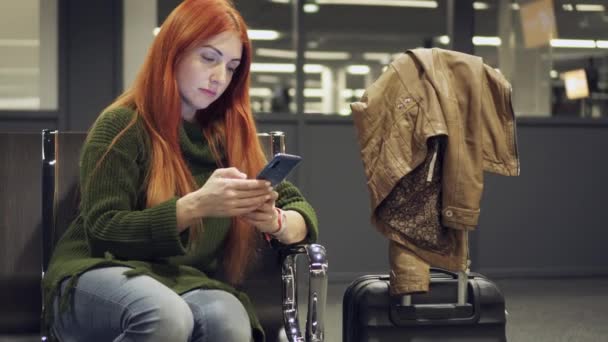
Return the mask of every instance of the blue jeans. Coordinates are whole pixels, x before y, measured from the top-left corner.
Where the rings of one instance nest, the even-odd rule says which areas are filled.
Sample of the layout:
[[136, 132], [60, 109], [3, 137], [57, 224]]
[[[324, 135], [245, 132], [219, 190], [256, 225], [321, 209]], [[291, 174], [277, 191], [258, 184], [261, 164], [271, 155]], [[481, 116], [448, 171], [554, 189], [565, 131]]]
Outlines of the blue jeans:
[[[61, 342], [82, 341], [112, 341], [116, 342], [137, 341], [157, 341], [170, 342], [190, 341], [201, 342], [205, 341], [248, 342], [252, 339], [250, 320], [244, 307], [236, 297], [225, 291], [196, 289], [180, 296], [164, 285], [149, 276], [139, 276], [128, 278], [122, 274], [129, 268], [123, 267], [107, 267], [88, 271], [81, 275], [74, 290], [69, 309], [60, 314], [58, 307], [58, 297], [54, 302], [55, 319], [53, 329], [55, 335]], [[63, 281], [62, 288], [66, 285], [67, 281]]]

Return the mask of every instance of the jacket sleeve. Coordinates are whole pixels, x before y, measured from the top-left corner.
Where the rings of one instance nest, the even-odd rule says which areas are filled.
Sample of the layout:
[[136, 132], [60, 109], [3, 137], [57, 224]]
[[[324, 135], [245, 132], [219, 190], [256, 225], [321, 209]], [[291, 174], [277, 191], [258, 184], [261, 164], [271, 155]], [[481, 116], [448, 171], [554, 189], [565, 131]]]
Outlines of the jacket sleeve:
[[81, 213], [88, 242], [93, 257], [100, 257], [108, 252], [121, 259], [144, 260], [185, 254], [185, 249], [179, 238], [176, 226], [176, 198], [172, 198], [156, 206], [142, 210], [138, 210], [138, 199], [142, 197], [140, 192], [145, 191], [144, 182], [146, 175], [147, 165], [142, 157], [144, 148], [143, 129], [137, 123], [131, 127], [108, 149], [114, 139], [130, 122], [133, 114], [122, 112], [103, 113], [89, 134], [81, 155], [80, 177], [81, 181]]
[[276, 190], [279, 194], [276, 206], [284, 210], [291, 210], [296, 211], [302, 215], [306, 224], [308, 232], [304, 242], [307, 243], [313, 243], [317, 241], [318, 237], [318, 222], [316, 214], [312, 206], [308, 203], [299, 190], [299, 189], [289, 182], [288, 181], [284, 181], [277, 186]]

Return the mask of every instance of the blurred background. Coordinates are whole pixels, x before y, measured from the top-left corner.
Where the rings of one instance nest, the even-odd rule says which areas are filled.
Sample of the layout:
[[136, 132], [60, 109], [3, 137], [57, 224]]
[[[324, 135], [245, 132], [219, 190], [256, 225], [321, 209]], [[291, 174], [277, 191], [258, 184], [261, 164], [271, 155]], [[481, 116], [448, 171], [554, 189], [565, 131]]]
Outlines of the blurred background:
[[[364, 90], [394, 57], [408, 49], [420, 47], [454, 48], [483, 57], [486, 63], [500, 70], [513, 83], [515, 111], [521, 116], [541, 116], [600, 117], [606, 115], [608, 80], [608, 3], [604, 0], [513, 1], [509, 0], [468, 1], [422, 0], [301, 0], [301, 13], [294, 12], [293, 2], [287, 0], [235, 0], [235, 4], [248, 22], [254, 50], [254, 59], [251, 96], [255, 113], [296, 113], [336, 115], [351, 115], [347, 104], [361, 96]], [[73, 8], [72, 1], [48, 0], [0, 1], [0, 110], [57, 110], [59, 104], [61, 64], [60, 18], [70, 13], [61, 13], [61, 8]], [[156, 0], [126, 0], [122, 1], [106, 1], [104, 6], [113, 8], [112, 31], [103, 35], [117, 34], [115, 48], [123, 50], [116, 63], [122, 64], [122, 74], [115, 87], [117, 92], [129, 85], [153, 37], [154, 30], [178, 1]], [[569, 81], [587, 90], [569, 96], [566, 90]], [[94, 50], [96, 37], [83, 32], [83, 38]], [[585, 76], [581, 84], [574, 74], [566, 73], [574, 70], [582, 70]], [[298, 96], [302, 97], [302, 108], [298, 108]]]

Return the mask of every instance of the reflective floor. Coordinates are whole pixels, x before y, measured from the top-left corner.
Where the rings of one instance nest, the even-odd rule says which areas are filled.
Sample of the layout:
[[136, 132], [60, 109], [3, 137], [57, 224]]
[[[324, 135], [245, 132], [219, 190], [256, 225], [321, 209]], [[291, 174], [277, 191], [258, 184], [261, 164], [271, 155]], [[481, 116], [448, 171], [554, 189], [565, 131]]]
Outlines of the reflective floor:
[[[608, 341], [608, 277], [602, 278], [519, 279], [501, 279], [495, 281], [505, 296], [508, 314], [507, 333], [509, 342], [595, 342]], [[326, 342], [339, 342], [342, 338], [342, 295], [349, 283], [331, 283], [328, 290], [328, 309], [326, 321]], [[27, 338], [13, 338], [0, 336], [0, 342], [31, 342], [40, 341], [34, 336]], [[301, 317], [305, 318], [305, 311], [301, 311]]]
[[[593, 342], [608, 341], [608, 277], [602, 278], [521, 279], [509, 279], [495, 280], [506, 299], [507, 315], [507, 334], [509, 342]], [[328, 315], [326, 325], [327, 342], [342, 341], [342, 295], [348, 284], [331, 284], [328, 293]]]

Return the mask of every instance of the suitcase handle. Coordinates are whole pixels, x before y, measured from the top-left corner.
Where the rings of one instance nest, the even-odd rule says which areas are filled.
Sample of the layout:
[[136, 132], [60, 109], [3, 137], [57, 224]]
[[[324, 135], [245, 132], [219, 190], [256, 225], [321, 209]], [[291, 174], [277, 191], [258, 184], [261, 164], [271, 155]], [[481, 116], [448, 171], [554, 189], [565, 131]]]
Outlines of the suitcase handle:
[[391, 319], [395, 325], [401, 326], [406, 325], [420, 324], [424, 322], [434, 322], [442, 320], [450, 320], [453, 324], [456, 319], [462, 321], [462, 323], [474, 321], [476, 319], [474, 309], [472, 304], [468, 303], [463, 305], [457, 304], [426, 304], [404, 305], [391, 305]]
[[477, 322], [479, 316], [475, 309], [474, 305], [467, 301], [467, 290], [469, 277], [468, 272], [461, 272], [457, 273], [441, 268], [431, 268], [431, 277], [434, 274], [441, 278], [453, 280], [457, 280], [458, 284], [458, 299], [457, 303], [432, 304], [412, 304], [410, 295], [402, 297], [400, 302], [392, 304], [390, 310], [390, 318], [395, 325], [401, 326], [437, 323], [439, 321], [448, 321], [452, 324], [465, 324]]
[[457, 303], [460, 305], [465, 305], [467, 302], [467, 291], [466, 289], [470, 275], [468, 270], [456, 273], [451, 271], [440, 268], [431, 268], [431, 276], [433, 273], [440, 273], [444, 275], [449, 275], [454, 279], [458, 279], [458, 299]]
[[430, 270], [431, 275], [434, 273], [440, 273], [442, 274], [451, 276], [453, 279], [457, 279], [458, 277], [458, 273], [447, 270], [446, 269], [438, 268], [431, 267]]

